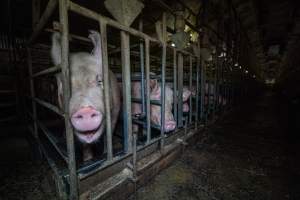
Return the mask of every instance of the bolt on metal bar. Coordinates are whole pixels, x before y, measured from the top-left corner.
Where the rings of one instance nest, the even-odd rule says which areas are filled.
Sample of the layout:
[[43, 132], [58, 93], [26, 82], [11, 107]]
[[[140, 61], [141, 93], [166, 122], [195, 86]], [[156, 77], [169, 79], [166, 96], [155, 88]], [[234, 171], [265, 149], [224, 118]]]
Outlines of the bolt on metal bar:
[[129, 34], [123, 31], [121, 31], [121, 48], [122, 66], [122, 70], [123, 100], [123, 107], [124, 119], [123, 117], [124, 123], [125, 131], [127, 139], [127, 147], [126, 152], [131, 154], [132, 150], [132, 125], [131, 104], [131, 88], [130, 67], [130, 38]]
[[75, 150], [73, 129], [70, 123], [69, 116], [69, 109], [68, 103], [69, 105], [71, 86], [70, 87], [69, 56], [69, 39], [68, 16], [68, 10], [69, 0], [59, 0], [59, 18], [61, 26], [61, 64], [62, 74], [63, 80], [62, 78], [63, 94], [64, 105], [65, 121], [66, 136], [67, 144], [68, 159], [68, 164], [70, 179], [70, 191], [69, 200], [78, 200], [78, 179], [76, 169]]
[[[192, 56], [189, 56], [189, 88], [191, 92], [192, 92], [193, 78], [193, 60]], [[192, 103], [192, 93], [191, 95], [189, 99], [189, 105], [190, 109], [189, 114], [189, 122], [191, 125], [192, 121], [192, 116], [193, 112]]]
[[147, 143], [149, 143], [151, 139], [151, 128], [150, 111], [151, 113], [150, 104], [150, 47], [149, 40], [147, 39], [145, 39], [145, 64], [146, 86], [146, 113], [147, 135]]
[[102, 55], [102, 66], [98, 66], [102, 68], [103, 72], [104, 92], [104, 101], [106, 118], [106, 124], [107, 154], [107, 161], [111, 161], [113, 157], [112, 138], [111, 116], [110, 93], [109, 85], [110, 85], [109, 73], [108, 64], [107, 42], [107, 24], [103, 21], [101, 20], [99, 21], [101, 34]]

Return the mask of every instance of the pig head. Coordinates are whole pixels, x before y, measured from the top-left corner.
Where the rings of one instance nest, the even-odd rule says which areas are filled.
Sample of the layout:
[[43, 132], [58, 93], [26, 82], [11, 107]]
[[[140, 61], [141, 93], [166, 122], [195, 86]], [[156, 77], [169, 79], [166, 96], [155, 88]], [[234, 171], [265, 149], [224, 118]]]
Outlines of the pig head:
[[[69, 103], [70, 120], [74, 129], [74, 133], [82, 144], [88, 144], [96, 142], [103, 134], [105, 127], [105, 120], [106, 116], [104, 102], [104, 92], [102, 66], [102, 54], [100, 33], [91, 30], [89, 36], [94, 46], [92, 53], [82, 52], [71, 54], [69, 58], [71, 85], [71, 97]], [[118, 118], [120, 107], [120, 93], [116, 78], [113, 73], [109, 71], [110, 99], [112, 126], [112, 132], [114, 129]], [[61, 63], [61, 58], [60, 33], [54, 33], [52, 37], [52, 42], [51, 55], [53, 63], [57, 65]], [[59, 104], [62, 108], [62, 82], [61, 75], [57, 75]]]

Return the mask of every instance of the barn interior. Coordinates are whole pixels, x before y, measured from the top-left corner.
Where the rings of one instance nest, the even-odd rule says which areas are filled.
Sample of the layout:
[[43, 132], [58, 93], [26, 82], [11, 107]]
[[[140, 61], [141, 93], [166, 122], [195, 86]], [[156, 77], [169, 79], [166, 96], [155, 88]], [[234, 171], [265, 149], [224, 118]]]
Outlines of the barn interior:
[[[297, 53], [300, 48], [300, 3], [296, 0], [109, 0], [102, 1], [66, 0], [1, 0], [0, 5], [0, 107], [2, 111], [0, 115], [0, 199], [143, 199], [296, 199], [300, 199], [300, 165], [299, 161], [300, 105], [300, 58]], [[68, 55], [81, 58], [78, 52], [87, 52], [89, 57], [94, 56], [101, 62], [96, 65], [101, 72], [95, 81], [102, 96], [94, 101], [103, 104], [103, 134], [90, 144], [81, 141], [73, 121], [71, 103], [76, 91], [73, 80], [75, 73], [72, 69], [75, 61]], [[53, 58], [54, 34], [59, 34], [60, 49], [54, 53], [60, 57], [60, 63], [56, 64]], [[118, 116], [114, 116], [114, 82], [120, 91]], [[100, 33], [100, 53], [96, 48], [98, 43], [94, 41], [91, 29]], [[83, 70], [78, 81], [82, 85], [87, 78]], [[95, 137], [89, 130], [82, 133], [82, 137]], [[168, 127], [170, 121], [176, 123], [173, 128]]]

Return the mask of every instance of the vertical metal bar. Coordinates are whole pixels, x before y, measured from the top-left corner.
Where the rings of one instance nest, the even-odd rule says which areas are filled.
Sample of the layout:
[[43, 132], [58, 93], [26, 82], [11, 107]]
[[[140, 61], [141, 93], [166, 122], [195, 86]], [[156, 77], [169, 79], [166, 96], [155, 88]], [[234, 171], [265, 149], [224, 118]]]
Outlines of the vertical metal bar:
[[[141, 78], [141, 89], [142, 105], [142, 112], [144, 115], [146, 110], [145, 106], [146, 108], [145, 95], [145, 77], [144, 60], [144, 45], [142, 40], [140, 43], [140, 62]], [[140, 19], [139, 24], [139, 31], [143, 31], [143, 23], [142, 19]]]
[[32, 0], [32, 26], [33, 30], [35, 26], [38, 22], [40, 17], [40, 5], [41, 3], [40, 2], [42, 1], [38, 0]]
[[[107, 161], [111, 161], [113, 157], [112, 138], [111, 116], [111, 112], [110, 107], [111, 107], [110, 102], [110, 88], [109, 84], [110, 84], [109, 74], [108, 63], [107, 42], [107, 27], [106, 23], [100, 20], [101, 41], [102, 47], [102, 67], [103, 73], [104, 93], [104, 101], [106, 118], [106, 124], [107, 154]], [[124, 86], [124, 81], [123, 84]]]
[[178, 115], [177, 108], [177, 52], [175, 48], [173, 50], [173, 99], [174, 107], [173, 105], [174, 114], [174, 118], [176, 122], [176, 129], [178, 125], [177, 120], [178, 122], [177, 118], [178, 119], [177, 117]]
[[178, 127], [182, 127], [183, 125], [183, 57], [182, 53], [178, 53]]
[[123, 93], [123, 103], [124, 123], [125, 127], [127, 128], [125, 133], [127, 133], [127, 140], [128, 140], [127, 144], [128, 144], [127, 148], [127, 152], [130, 153], [132, 152], [132, 125], [131, 104], [131, 88], [130, 67], [130, 41], [129, 43], [130, 38], [129, 34], [123, 31], [121, 31], [121, 46], [122, 66], [122, 73]]
[[[189, 85], [190, 91], [192, 91], [193, 75], [193, 60], [192, 56], [189, 56]], [[191, 125], [192, 121], [192, 116], [193, 112], [192, 103], [192, 94], [189, 99], [189, 105], [190, 109], [189, 114], [189, 122]]]
[[[200, 68], [199, 70], [200, 66], [200, 57], [197, 57], [196, 64], [196, 107], [195, 111], [196, 109], [195, 118], [195, 127], [196, 131], [198, 129], [199, 115], [199, 102], [200, 104], [199, 99], [199, 74]], [[198, 54], [197, 56], [199, 56]], [[202, 102], [201, 103], [202, 105]]]
[[165, 81], [166, 55], [166, 42], [167, 38], [166, 25], [166, 14], [164, 11], [162, 18], [162, 36], [163, 40], [162, 49], [162, 54], [161, 73], [161, 105], [162, 103], [161, 110], [161, 130], [160, 134], [161, 138], [160, 143], [160, 147], [161, 151], [163, 151], [164, 145], [164, 141], [165, 123]]
[[35, 139], [39, 142], [38, 132], [37, 123], [37, 115], [36, 102], [33, 100], [35, 97], [34, 81], [32, 77], [33, 72], [32, 71], [32, 60], [31, 51], [29, 47], [27, 47], [27, 55], [28, 69], [30, 85], [30, 90], [32, 106], [33, 118], [33, 127], [34, 135]]
[[205, 82], [204, 67], [204, 63], [202, 58], [200, 57], [199, 63], [202, 65], [200, 65], [201, 69], [200, 67], [201, 72], [200, 77], [201, 75], [200, 92], [200, 102], [201, 100], [200, 105], [200, 120], [203, 121], [204, 119], [204, 107], [205, 103], [204, 105], [205, 93]]
[[151, 139], [151, 128], [150, 111], [151, 113], [150, 104], [150, 52], [149, 39], [145, 39], [145, 52], [146, 56], [145, 58], [146, 76], [146, 112], [147, 110], [146, 115], [147, 133], [147, 143], [149, 143]]
[[70, 92], [71, 86], [70, 88], [69, 65], [69, 40], [68, 17], [68, 0], [59, 0], [59, 15], [61, 27], [61, 34], [62, 32], [61, 41], [61, 49], [62, 47], [61, 56], [61, 63], [63, 82], [62, 80], [63, 89], [64, 109], [65, 117], [64, 122], [65, 120], [66, 137], [67, 141], [68, 161], [68, 165], [70, 177], [70, 194], [69, 199], [74, 200], [78, 200], [78, 179], [76, 171], [75, 149], [74, 144], [74, 136], [72, 127], [70, 123], [69, 116], [69, 111], [68, 106], [70, 98]]

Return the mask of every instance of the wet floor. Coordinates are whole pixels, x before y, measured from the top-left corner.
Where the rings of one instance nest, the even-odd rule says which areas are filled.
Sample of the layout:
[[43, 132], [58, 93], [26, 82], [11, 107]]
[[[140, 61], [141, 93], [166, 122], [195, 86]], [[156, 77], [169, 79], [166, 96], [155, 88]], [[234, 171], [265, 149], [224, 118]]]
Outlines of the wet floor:
[[139, 200], [152, 200], [156, 199], [169, 200], [194, 200], [198, 199], [205, 200], [242, 200], [257, 200], [269, 200], [300, 199], [300, 173], [299, 156], [297, 152], [297, 142], [290, 143], [289, 137], [286, 131], [278, 105], [273, 95], [269, 94], [260, 98], [255, 102], [250, 102], [246, 104], [221, 120], [214, 126], [208, 130], [190, 147], [186, 149], [181, 158], [176, 161], [168, 168], [162, 172], [144, 187], [138, 190], [135, 197]]
[[[158, 175], [144, 187], [138, 190], [136, 198], [140, 200], [192, 200], [196, 199], [207, 200], [241, 200], [269, 200], [300, 199], [300, 166], [299, 146], [297, 141], [291, 139], [283, 122], [285, 116], [279, 112], [279, 106], [274, 95], [266, 95], [256, 101], [250, 102], [220, 120], [197, 138], [194, 144], [188, 147], [177, 161]], [[34, 162], [30, 156], [29, 147], [24, 139], [13, 140], [9, 142], [0, 141], [1, 148], [0, 153], [1, 157], [0, 168], [0, 200], [52, 200], [56, 199], [53, 186], [46, 178], [49, 170], [46, 164]], [[18, 146], [18, 151], [14, 148]]]

